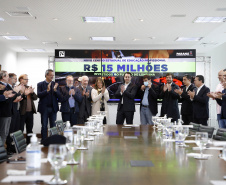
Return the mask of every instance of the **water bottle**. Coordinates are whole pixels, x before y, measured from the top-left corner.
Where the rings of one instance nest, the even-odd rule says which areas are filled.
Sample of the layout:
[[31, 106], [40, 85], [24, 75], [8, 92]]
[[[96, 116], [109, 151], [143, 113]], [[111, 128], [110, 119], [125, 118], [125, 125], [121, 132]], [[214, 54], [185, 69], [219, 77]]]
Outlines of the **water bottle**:
[[179, 137], [179, 131], [177, 127], [175, 129], [175, 140], [176, 144], [177, 144]]
[[36, 134], [28, 134], [28, 136], [31, 136], [32, 135], [31, 139], [31, 143], [26, 147], [26, 169], [40, 169], [41, 163], [41, 147], [38, 142], [38, 137], [37, 139]]
[[70, 128], [70, 123], [68, 120], [66, 123], [66, 127], [64, 131], [64, 136], [71, 141], [73, 141], [73, 129]]

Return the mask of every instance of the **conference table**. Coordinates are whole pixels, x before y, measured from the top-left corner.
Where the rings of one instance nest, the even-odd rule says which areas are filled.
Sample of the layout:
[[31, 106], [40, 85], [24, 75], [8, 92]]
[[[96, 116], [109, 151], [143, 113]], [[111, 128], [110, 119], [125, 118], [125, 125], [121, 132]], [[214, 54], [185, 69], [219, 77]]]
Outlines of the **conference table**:
[[[149, 184], [157, 185], [161, 184], [166, 185], [204, 185], [211, 184], [209, 180], [217, 180], [222, 181], [224, 176], [226, 175], [226, 163], [223, 159], [219, 158], [220, 150], [204, 150], [204, 154], [212, 154], [213, 156], [207, 160], [198, 160], [187, 156], [188, 153], [199, 153], [199, 150], [195, 151], [191, 148], [197, 145], [193, 143], [187, 144], [190, 147], [179, 147], [173, 142], [164, 141], [161, 134], [151, 126], [146, 126], [126, 127], [122, 125], [106, 125], [104, 128], [104, 134], [96, 136], [95, 137], [94, 141], [86, 141], [84, 145], [88, 147], [88, 150], [77, 150], [74, 155], [75, 160], [79, 161], [79, 165], [66, 165], [64, 168], [60, 169], [60, 178], [69, 182], [66, 184], [85, 185], [144, 185]], [[9, 164], [5, 162], [0, 165], [0, 181], [7, 176], [7, 170], [10, 169], [25, 170], [25, 163], [17, 164]], [[54, 173], [49, 162], [45, 163], [42, 163], [40, 171], [28, 172], [26, 173], [45, 175], [53, 175]], [[45, 158], [46, 158], [48, 151], [48, 147], [43, 147], [42, 151]], [[25, 155], [25, 151], [21, 155]]]

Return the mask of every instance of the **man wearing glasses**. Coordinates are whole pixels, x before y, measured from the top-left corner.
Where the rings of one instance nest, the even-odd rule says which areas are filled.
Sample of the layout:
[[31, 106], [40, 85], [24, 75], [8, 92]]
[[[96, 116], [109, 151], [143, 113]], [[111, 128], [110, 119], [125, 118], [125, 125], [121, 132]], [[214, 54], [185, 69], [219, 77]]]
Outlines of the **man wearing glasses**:
[[[37, 100], [37, 96], [34, 92], [34, 88], [32, 86], [28, 86], [28, 75], [26, 74], [22, 74], [21, 76], [20, 74], [19, 81], [21, 85], [22, 83], [25, 87], [23, 94], [23, 99], [20, 103], [20, 126], [19, 130], [24, 131], [24, 126], [26, 123], [26, 130], [27, 134], [29, 133], [33, 133], [33, 129], [34, 121], [33, 114], [36, 114], [36, 109], [34, 103], [35, 100]], [[30, 142], [30, 137], [27, 136], [27, 144], [31, 143]]]
[[79, 89], [74, 86], [74, 80], [73, 76], [70, 75], [66, 77], [66, 85], [60, 88], [61, 97], [60, 99], [61, 105], [60, 112], [62, 112], [62, 118], [64, 122], [69, 121], [70, 121], [71, 126], [76, 125], [78, 122], [79, 104], [80, 103], [82, 102], [82, 96]]

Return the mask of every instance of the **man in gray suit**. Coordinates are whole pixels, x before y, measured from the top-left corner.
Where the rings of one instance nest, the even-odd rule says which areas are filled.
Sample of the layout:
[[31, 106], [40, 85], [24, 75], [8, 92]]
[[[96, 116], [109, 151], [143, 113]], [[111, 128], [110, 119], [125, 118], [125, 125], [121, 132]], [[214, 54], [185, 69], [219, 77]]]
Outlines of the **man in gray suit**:
[[81, 81], [81, 85], [78, 86], [80, 87], [78, 87], [82, 95], [82, 101], [79, 106], [79, 111], [80, 109], [79, 113], [78, 124], [84, 124], [87, 120], [88, 117], [91, 116], [91, 101], [92, 101], [91, 97], [91, 93], [92, 87], [88, 86], [89, 78], [86, 76], [82, 76]]

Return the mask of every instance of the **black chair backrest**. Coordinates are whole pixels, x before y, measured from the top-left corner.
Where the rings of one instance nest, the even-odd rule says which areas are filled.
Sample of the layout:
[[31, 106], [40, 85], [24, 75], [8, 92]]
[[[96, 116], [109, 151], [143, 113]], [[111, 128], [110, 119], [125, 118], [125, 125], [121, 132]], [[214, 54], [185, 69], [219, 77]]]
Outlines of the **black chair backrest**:
[[226, 140], [226, 129], [221, 128], [220, 127], [217, 131], [216, 135], [213, 136], [213, 139], [218, 140]]
[[16, 151], [18, 153], [20, 153], [26, 150], [26, 145], [27, 147], [26, 140], [27, 139], [25, 139], [23, 134], [21, 130], [20, 130], [18, 131], [17, 131], [13, 133], [11, 133], [11, 136], [14, 142]]
[[199, 130], [199, 132], [207, 132], [208, 133], [208, 137], [211, 138], [212, 138], [214, 130], [214, 127], [212, 127], [200, 125]]
[[45, 146], [49, 146], [51, 144], [66, 144], [66, 137], [65, 137], [61, 135], [53, 135], [49, 137], [48, 137], [42, 141], [42, 144]]
[[194, 132], [198, 132], [199, 130], [200, 124], [192, 123], [191, 121], [190, 125], [193, 125], [193, 128], [189, 128], [190, 131]]
[[57, 127], [53, 127], [49, 129], [50, 136], [54, 135], [58, 135], [59, 134], [58, 131]]
[[1, 137], [0, 138], [0, 163], [6, 161], [8, 157], [7, 156], [7, 152], [6, 151], [3, 143]]

